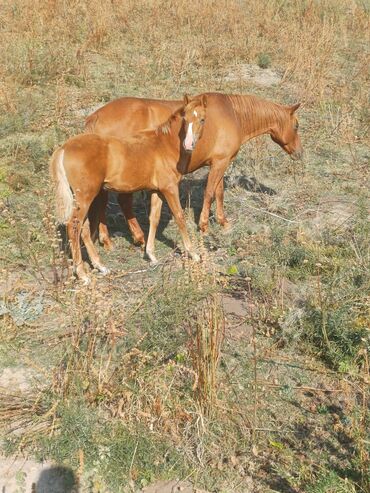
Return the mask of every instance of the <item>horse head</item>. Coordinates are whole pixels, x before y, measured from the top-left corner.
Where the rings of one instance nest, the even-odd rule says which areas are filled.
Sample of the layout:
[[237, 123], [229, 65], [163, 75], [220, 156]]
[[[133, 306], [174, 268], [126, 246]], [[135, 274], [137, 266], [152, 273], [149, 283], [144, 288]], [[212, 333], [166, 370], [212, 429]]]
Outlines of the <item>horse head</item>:
[[187, 95], [184, 96], [184, 104], [182, 112], [182, 116], [184, 121], [184, 125], [185, 137], [183, 143], [184, 148], [186, 152], [192, 152], [202, 135], [205, 121], [207, 101], [207, 97], [205, 94], [191, 98]]
[[273, 141], [280, 145], [283, 150], [288, 153], [293, 160], [301, 159], [303, 155], [303, 149], [298, 131], [299, 125], [298, 120], [295, 114], [301, 103], [298, 103], [291, 106], [284, 107], [284, 117], [277, 122], [273, 127], [270, 132], [271, 137]]

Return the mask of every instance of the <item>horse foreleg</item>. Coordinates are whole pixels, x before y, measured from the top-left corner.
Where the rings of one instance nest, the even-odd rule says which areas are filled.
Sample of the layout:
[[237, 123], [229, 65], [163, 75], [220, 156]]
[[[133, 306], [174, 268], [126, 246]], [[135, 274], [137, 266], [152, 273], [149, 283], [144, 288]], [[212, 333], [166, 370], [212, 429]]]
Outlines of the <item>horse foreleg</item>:
[[230, 229], [230, 225], [225, 215], [224, 208], [224, 177], [222, 177], [219, 183], [216, 187], [215, 191], [216, 213], [216, 218], [218, 223], [223, 227], [226, 232]]
[[200, 256], [193, 249], [193, 247], [187, 231], [185, 217], [184, 213], [182, 209], [180, 201], [179, 196], [178, 186], [175, 186], [162, 191], [163, 195], [167, 201], [176, 222], [178, 226], [184, 245], [186, 251], [194, 261], [200, 261]]
[[145, 241], [144, 234], [135, 216], [134, 215], [132, 206], [133, 202], [133, 194], [118, 194], [118, 201], [122, 211], [125, 217], [133, 238], [134, 242], [140, 244], [144, 245]]
[[101, 244], [103, 244], [105, 250], [110, 251], [114, 250], [114, 245], [110, 237], [107, 225], [106, 210], [108, 202], [108, 193], [106, 190], [102, 190], [99, 195], [96, 199], [98, 204], [95, 206], [99, 208], [99, 240]]
[[[223, 160], [212, 164], [208, 177], [207, 183], [204, 195], [203, 207], [201, 213], [199, 223], [199, 227], [202, 232], [206, 232], [208, 228], [209, 215], [211, 206], [215, 193], [216, 189], [223, 178], [224, 173], [229, 163], [229, 160]], [[222, 215], [223, 213], [223, 183], [222, 185], [221, 191], [222, 205]]]
[[146, 246], [146, 253], [150, 260], [150, 265], [155, 266], [158, 262], [158, 261], [155, 255], [155, 250], [154, 245], [156, 234], [157, 229], [160, 219], [161, 212], [163, 201], [159, 194], [154, 191], [151, 196], [150, 221], [150, 226], [148, 238]]

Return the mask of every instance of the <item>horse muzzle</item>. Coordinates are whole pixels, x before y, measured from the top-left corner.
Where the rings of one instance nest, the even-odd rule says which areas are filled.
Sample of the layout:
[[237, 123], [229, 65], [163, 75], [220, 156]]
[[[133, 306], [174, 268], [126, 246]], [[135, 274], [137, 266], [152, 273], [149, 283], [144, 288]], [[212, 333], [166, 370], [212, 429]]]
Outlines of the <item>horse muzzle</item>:
[[291, 159], [295, 161], [300, 160], [302, 159], [303, 155], [303, 149], [298, 149], [300, 150], [296, 150], [291, 153], [290, 154]]
[[188, 153], [194, 152], [193, 151], [195, 147], [195, 145], [193, 144], [185, 144], [185, 141], [183, 145], [185, 151]]
[[185, 139], [183, 143], [183, 146], [186, 152], [190, 153], [193, 152], [196, 146], [197, 142], [198, 139], [194, 138], [192, 139]]

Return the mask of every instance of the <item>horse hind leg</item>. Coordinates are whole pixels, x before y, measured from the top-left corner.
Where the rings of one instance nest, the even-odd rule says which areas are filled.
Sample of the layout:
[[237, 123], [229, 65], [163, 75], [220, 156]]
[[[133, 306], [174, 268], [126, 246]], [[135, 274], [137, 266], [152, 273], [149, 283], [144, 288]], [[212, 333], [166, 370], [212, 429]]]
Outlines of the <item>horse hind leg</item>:
[[163, 201], [157, 192], [153, 192], [151, 196], [150, 221], [150, 225], [148, 238], [146, 246], [146, 253], [150, 260], [151, 267], [152, 266], [158, 265], [158, 261], [155, 255], [155, 247], [154, 245], [157, 228], [159, 223], [160, 217]]
[[102, 189], [99, 194], [96, 198], [94, 202], [93, 207], [98, 210], [99, 218], [99, 242], [103, 245], [105, 250], [110, 251], [114, 250], [114, 244], [111, 239], [109, 233], [107, 225], [106, 210], [108, 202], [108, 192]]
[[134, 214], [133, 209], [133, 195], [128, 193], [126, 194], [122, 193], [118, 195], [118, 201], [122, 211], [126, 220], [134, 241], [134, 243], [138, 244], [145, 245], [145, 239], [144, 234]]
[[110, 273], [109, 269], [104, 266], [95, 247], [91, 237], [90, 231], [91, 231], [89, 218], [86, 218], [85, 222], [83, 223], [81, 235], [87, 251], [89, 257], [94, 268], [98, 269], [102, 274], [106, 275]]
[[[88, 213], [89, 208], [93, 199], [93, 198], [79, 196], [73, 208], [71, 216], [67, 223], [67, 231], [70, 243], [73, 262], [74, 271], [79, 279], [81, 279], [85, 284], [89, 284], [90, 280], [85, 271], [83, 264], [80, 242], [81, 234], [84, 223]], [[89, 232], [89, 238], [90, 236], [90, 230]]]
[[89, 279], [85, 271], [83, 264], [81, 249], [80, 244], [80, 240], [82, 224], [83, 219], [79, 213], [78, 209], [74, 208], [70, 219], [67, 223], [67, 231], [69, 239], [73, 263], [73, 269], [78, 278], [82, 280], [85, 284], [89, 284]]

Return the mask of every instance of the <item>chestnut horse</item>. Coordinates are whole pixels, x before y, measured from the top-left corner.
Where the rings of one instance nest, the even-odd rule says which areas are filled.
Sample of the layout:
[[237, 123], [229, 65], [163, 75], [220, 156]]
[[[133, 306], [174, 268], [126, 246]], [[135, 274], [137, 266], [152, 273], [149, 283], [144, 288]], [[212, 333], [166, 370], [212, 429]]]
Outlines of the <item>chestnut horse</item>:
[[[278, 104], [250, 95], [229, 95], [218, 93], [207, 93], [207, 121], [205, 125], [202, 140], [193, 153], [186, 172], [192, 172], [208, 164], [210, 168], [199, 225], [201, 231], [207, 231], [210, 208], [214, 195], [216, 200], [216, 219], [223, 227], [228, 228], [228, 222], [225, 216], [223, 202], [224, 189], [223, 176], [232, 159], [236, 156], [242, 144], [258, 135], [267, 134], [294, 159], [301, 158], [303, 151], [298, 131], [298, 122], [295, 113], [300, 104], [289, 106]], [[180, 101], [145, 99], [126, 97], [110, 102], [86, 118], [86, 131], [105, 136], [124, 138], [144, 128], [151, 128], [166, 120], [172, 112], [176, 111], [182, 105]], [[144, 234], [132, 211], [132, 194], [119, 194], [118, 200], [135, 241], [144, 244]], [[106, 225], [105, 210], [107, 199], [106, 193], [105, 203], [101, 211], [99, 230], [99, 237], [106, 249], [111, 249], [112, 245]], [[152, 197], [152, 208], [157, 198], [155, 193]]]
[[185, 96], [183, 104], [161, 125], [156, 129], [143, 131], [125, 141], [112, 137], [105, 137], [94, 134], [82, 134], [70, 139], [60, 148], [55, 151], [50, 161], [50, 172], [55, 185], [57, 213], [58, 222], [67, 224], [67, 231], [71, 246], [74, 269], [78, 277], [88, 283], [89, 279], [84, 271], [80, 246], [81, 235], [93, 266], [105, 274], [109, 271], [102, 263], [91, 239], [89, 219], [93, 220], [94, 199], [98, 199], [102, 189], [128, 193], [145, 189], [158, 191], [157, 206], [153, 207], [150, 213], [150, 228], [147, 249], [148, 256], [155, 264], [154, 241], [160, 214], [161, 194], [165, 197], [177, 223], [181, 234], [186, 252], [195, 260], [199, 260], [198, 254], [194, 251], [187, 232], [184, 216], [180, 203], [178, 185], [182, 177], [188, 170], [191, 154], [202, 134], [205, 117], [207, 96], [203, 95], [192, 99]]

